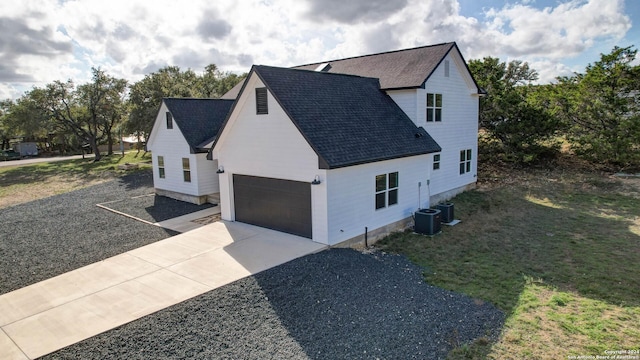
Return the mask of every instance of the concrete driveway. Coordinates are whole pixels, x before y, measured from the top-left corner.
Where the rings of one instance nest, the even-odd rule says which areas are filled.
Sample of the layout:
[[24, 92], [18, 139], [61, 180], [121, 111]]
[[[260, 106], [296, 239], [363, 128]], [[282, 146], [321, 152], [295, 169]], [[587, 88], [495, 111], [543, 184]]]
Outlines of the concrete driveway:
[[311, 253], [321, 251], [325, 246], [300, 237], [241, 223], [220, 221], [125, 253], [0, 296], [0, 359], [32, 359], [49, 353], [237, 280]]

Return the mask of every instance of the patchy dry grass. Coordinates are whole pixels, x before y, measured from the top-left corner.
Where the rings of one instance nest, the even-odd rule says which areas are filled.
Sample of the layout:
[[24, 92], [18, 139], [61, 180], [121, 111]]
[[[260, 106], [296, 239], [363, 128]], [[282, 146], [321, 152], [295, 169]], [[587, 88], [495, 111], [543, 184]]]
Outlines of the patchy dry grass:
[[480, 182], [477, 190], [464, 193], [454, 199], [456, 215], [463, 222], [453, 227], [445, 227], [442, 234], [430, 238], [408, 232], [395, 234], [378, 243], [383, 249], [404, 254], [425, 268], [425, 279], [430, 283], [491, 302], [506, 312], [508, 317], [503, 333], [496, 344], [480, 338], [475, 344], [466, 344], [452, 352], [451, 358], [484, 359], [565, 359], [570, 355], [604, 355], [604, 350], [637, 349], [640, 342], [640, 202], [640, 179], [620, 179], [604, 174], [578, 170], [545, 169], [511, 170], [504, 168], [485, 168], [480, 171]]
[[118, 165], [126, 163], [139, 163], [142, 169], [150, 167], [151, 154], [147, 153], [144, 157], [131, 151], [123, 157], [116, 155], [104, 157], [98, 163], [90, 159], [79, 159], [22, 166], [0, 168], [0, 208], [5, 208], [14, 205], [52, 196], [86, 187], [110, 180], [125, 172], [117, 169]]

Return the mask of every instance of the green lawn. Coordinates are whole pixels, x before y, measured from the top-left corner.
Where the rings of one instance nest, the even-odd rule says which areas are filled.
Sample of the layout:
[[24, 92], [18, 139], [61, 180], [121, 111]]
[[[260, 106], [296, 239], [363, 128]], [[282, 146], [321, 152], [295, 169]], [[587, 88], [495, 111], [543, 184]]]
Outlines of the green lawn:
[[490, 302], [505, 311], [508, 316], [503, 333], [497, 343], [487, 343], [486, 338], [458, 349], [451, 354], [452, 358], [566, 359], [570, 355], [605, 355], [604, 350], [623, 349], [638, 349], [640, 338], [640, 180], [623, 180], [581, 172], [532, 170], [526, 171], [513, 171], [502, 176], [486, 176], [477, 190], [464, 193], [454, 199], [456, 217], [463, 222], [453, 227], [444, 227], [443, 232], [433, 237], [417, 235], [410, 232], [393, 234], [376, 245], [386, 250], [405, 254], [413, 261], [425, 267], [424, 275], [427, 282]]
[[25, 166], [12, 166], [0, 168], [0, 208], [30, 201], [78, 189], [108, 180], [132, 170], [119, 170], [117, 166], [126, 163], [139, 164], [139, 169], [147, 169], [151, 167], [151, 153], [144, 154], [133, 151], [126, 153], [124, 157], [119, 154], [108, 156], [103, 156], [100, 161], [94, 162], [92, 158], [39, 163]]

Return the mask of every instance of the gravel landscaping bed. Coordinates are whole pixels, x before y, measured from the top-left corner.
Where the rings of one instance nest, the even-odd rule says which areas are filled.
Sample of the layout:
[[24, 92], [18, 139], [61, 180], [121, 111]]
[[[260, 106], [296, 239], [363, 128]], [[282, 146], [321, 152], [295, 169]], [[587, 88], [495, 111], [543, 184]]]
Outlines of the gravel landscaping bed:
[[299, 259], [233, 283], [48, 355], [45, 359], [317, 359], [443, 359], [452, 348], [481, 337], [495, 338], [503, 324], [504, 314], [493, 306], [425, 283], [421, 277], [422, 270], [403, 257], [377, 252], [366, 254], [347, 249], [332, 249]]
[[100, 204], [108, 208], [122, 212], [153, 223], [170, 219], [179, 216], [188, 214], [197, 211], [212, 207], [214, 205], [207, 203], [201, 205], [197, 205], [153, 194], [131, 197], [122, 200]]
[[[6, 208], [0, 210], [0, 295], [17, 289], [171, 236], [176, 233], [150, 225], [98, 208], [96, 204], [153, 193], [153, 183], [151, 171], [142, 171], [112, 181], [76, 191]], [[183, 214], [183, 208], [163, 207], [154, 210], [157, 217], [169, 218]]]

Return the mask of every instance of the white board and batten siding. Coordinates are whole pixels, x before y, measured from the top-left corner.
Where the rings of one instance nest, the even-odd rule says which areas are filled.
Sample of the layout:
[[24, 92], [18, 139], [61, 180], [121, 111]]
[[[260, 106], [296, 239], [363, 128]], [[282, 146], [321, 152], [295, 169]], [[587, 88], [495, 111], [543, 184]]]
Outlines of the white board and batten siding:
[[[410, 217], [417, 209], [429, 207], [429, 198], [426, 185], [426, 181], [429, 177], [428, 163], [429, 155], [420, 155], [359, 165], [331, 170], [327, 171], [328, 217], [328, 239], [331, 246], [364, 234], [365, 226], [369, 232], [379, 228]], [[375, 198], [376, 190], [376, 176], [398, 172], [398, 203], [376, 210]]]
[[235, 210], [233, 206], [233, 174], [245, 175], [305, 182], [310, 184], [317, 175], [323, 183], [319, 185], [311, 185], [311, 195], [313, 234], [314, 241], [325, 242], [321, 240], [326, 238], [326, 192], [325, 171], [318, 168], [318, 157], [274, 98], [268, 92], [268, 114], [256, 115], [256, 107], [255, 88], [265, 87], [255, 74], [248, 81], [246, 86], [214, 149], [213, 154], [224, 171], [220, 176], [221, 217], [225, 220], [235, 220]]
[[[462, 58], [457, 51], [451, 51], [431, 75], [425, 85], [425, 89], [399, 90], [393, 90], [388, 92], [391, 97], [416, 124], [424, 128], [442, 148], [440, 155], [440, 169], [432, 170], [429, 188], [435, 202], [452, 197], [467, 186], [476, 182], [477, 168], [478, 107], [479, 99], [476, 87], [468, 73]], [[427, 93], [442, 94], [442, 122], [426, 122], [426, 101]], [[460, 151], [468, 149], [472, 150], [471, 171], [461, 175], [459, 170], [460, 164]], [[445, 61], [449, 61], [449, 76], [445, 76]], [[429, 159], [429, 168], [433, 169], [433, 153]]]
[[[157, 117], [147, 147], [152, 154], [154, 188], [195, 196], [201, 196], [218, 192], [218, 184], [215, 164], [206, 160], [206, 154], [191, 154], [189, 146], [175, 121], [173, 121], [173, 129], [166, 129], [166, 116], [167, 108], [163, 102]], [[191, 177], [191, 182], [184, 182], [182, 158], [189, 158]], [[160, 179], [158, 165], [158, 155], [164, 158], [165, 177]]]

